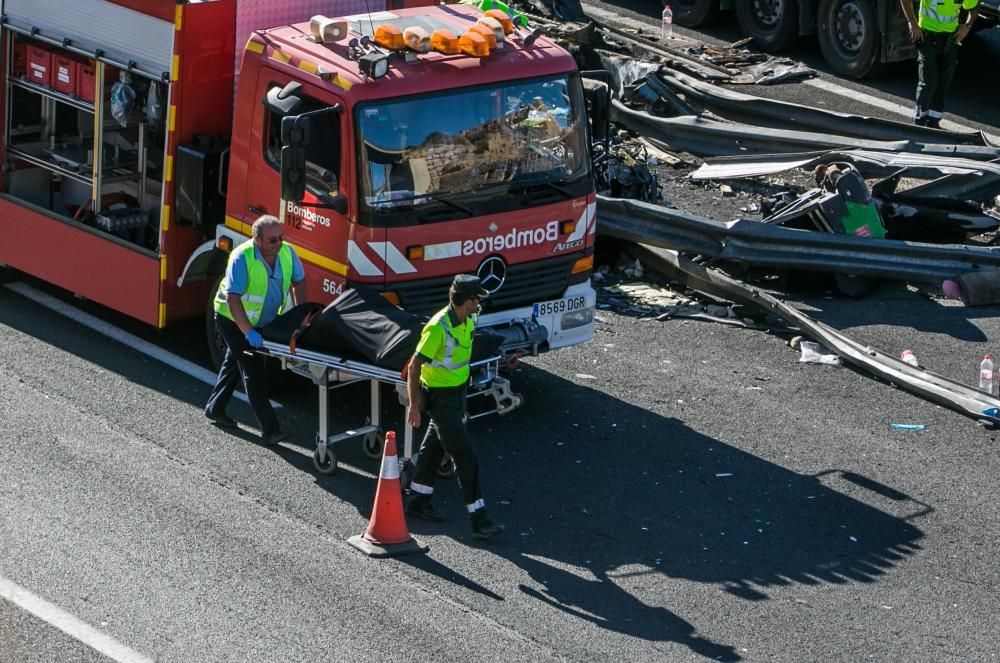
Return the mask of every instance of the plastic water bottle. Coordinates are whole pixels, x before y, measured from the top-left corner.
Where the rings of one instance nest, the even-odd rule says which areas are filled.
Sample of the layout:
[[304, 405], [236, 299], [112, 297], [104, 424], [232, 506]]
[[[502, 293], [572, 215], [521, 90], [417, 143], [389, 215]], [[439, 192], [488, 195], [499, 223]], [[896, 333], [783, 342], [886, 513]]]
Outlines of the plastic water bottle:
[[986, 354], [981, 362], [980, 367], [979, 389], [988, 394], [993, 394], [994, 374], [994, 368], [991, 356], [990, 354]]
[[668, 3], [664, 7], [662, 14], [661, 33], [661, 40], [667, 40], [672, 39], [672, 34], [673, 30], [672, 23], [673, 13]]
[[916, 357], [912, 350], [907, 349], [902, 352], [900, 356], [900, 360], [910, 365], [915, 367], [919, 367], [919, 365]]

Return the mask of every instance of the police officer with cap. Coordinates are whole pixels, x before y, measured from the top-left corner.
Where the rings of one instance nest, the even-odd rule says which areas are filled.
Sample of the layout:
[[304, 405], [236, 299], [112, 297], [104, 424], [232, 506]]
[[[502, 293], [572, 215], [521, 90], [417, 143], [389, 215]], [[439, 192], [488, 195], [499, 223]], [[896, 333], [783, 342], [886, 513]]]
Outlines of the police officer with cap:
[[407, 514], [427, 520], [439, 522], [446, 519], [432, 501], [435, 479], [445, 453], [450, 454], [457, 468], [459, 481], [471, 520], [474, 538], [491, 539], [503, 533], [503, 527], [492, 522], [487, 515], [479, 481], [479, 466], [464, 421], [466, 392], [469, 379], [473, 337], [480, 307], [480, 301], [489, 295], [475, 275], [459, 274], [454, 279], [449, 291], [450, 304], [434, 315], [424, 327], [415, 353], [408, 365], [407, 385], [409, 401], [407, 422], [416, 429], [421, 425], [424, 411], [429, 415], [430, 422], [420, 448], [413, 479], [409, 487], [416, 494], [407, 506]]

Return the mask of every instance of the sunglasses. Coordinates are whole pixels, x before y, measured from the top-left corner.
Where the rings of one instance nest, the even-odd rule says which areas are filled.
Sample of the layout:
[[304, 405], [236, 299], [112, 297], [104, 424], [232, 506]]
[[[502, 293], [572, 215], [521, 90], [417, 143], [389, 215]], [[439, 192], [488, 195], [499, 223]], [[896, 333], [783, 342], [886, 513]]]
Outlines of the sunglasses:
[[267, 238], [262, 238], [262, 242], [263, 241], [270, 244], [278, 244], [282, 243], [284, 239], [284, 235], [278, 235], [273, 237]]

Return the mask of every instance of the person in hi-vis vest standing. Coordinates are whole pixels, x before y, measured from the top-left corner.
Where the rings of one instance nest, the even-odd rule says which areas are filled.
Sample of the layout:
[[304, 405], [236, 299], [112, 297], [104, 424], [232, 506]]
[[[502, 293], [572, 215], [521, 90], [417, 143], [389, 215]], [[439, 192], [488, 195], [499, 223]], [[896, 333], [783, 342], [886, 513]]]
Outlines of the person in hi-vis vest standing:
[[465, 403], [467, 384], [469, 380], [473, 337], [480, 308], [480, 301], [489, 295], [476, 276], [459, 274], [454, 279], [449, 291], [449, 304], [434, 315], [424, 327], [414, 355], [408, 364], [407, 383], [408, 399], [407, 422], [416, 429], [421, 425], [423, 411], [428, 413], [430, 421], [420, 449], [410, 489], [416, 494], [406, 507], [408, 514], [431, 521], [444, 521], [444, 516], [431, 501], [436, 475], [446, 451], [454, 461], [475, 538], [490, 539], [501, 534], [505, 528], [492, 522], [487, 515], [479, 481], [478, 461], [467, 432], [465, 421]]
[[[958, 49], [967, 37], [978, 14], [978, 0], [919, 0], [919, 17], [915, 15], [913, 0], [899, 0], [909, 26], [910, 35], [918, 50], [918, 81], [916, 92], [915, 124], [938, 129], [943, 116], [945, 99], [957, 65]], [[967, 11], [965, 20], [959, 24], [961, 10]]]
[[266, 385], [266, 357], [252, 350], [262, 347], [263, 339], [257, 328], [266, 325], [281, 313], [290, 291], [293, 305], [304, 303], [306, 299], [306, 282], [302, 264], [292, 247], [284, 243], [281, 222], [273, 215], [260, 216], [252, 227], [252, 239], [234, 248], [229, 258], [226, 272], [215, 298], [215, 319], [216, 327], [227, 348], [214, 389], [204, 411], [206, 416], [222, 428], [235, 428], [238, 424], [224, 411], [241, 376], [248, 399], [260, 425], [263, 443], [272, 445], [286, 439], [268, 399]]

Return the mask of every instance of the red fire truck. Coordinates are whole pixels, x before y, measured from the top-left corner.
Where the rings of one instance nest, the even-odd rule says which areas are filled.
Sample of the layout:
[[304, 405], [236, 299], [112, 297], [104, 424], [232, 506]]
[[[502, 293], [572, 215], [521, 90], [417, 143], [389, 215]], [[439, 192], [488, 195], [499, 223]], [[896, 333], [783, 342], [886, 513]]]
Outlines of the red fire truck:
[[596, 203], [592, 180], [583, 86], [571, 55], [499, 13], [416, 0], [73, 0], [3, 0], [3, 168], [0, 206], [0, 262], [157, 327], [204, 314], [232, 247], [248, 239], [252, 222], [262, 214], [275, 214], [306, 267], [310, 298], [325, 303], [356, 283], [373, 287], [408, 310], [428, 314], [445, 303], [448, 284], [455, 273], [478, 273], [492, 294], [479, 321], [506, 335], [506, 349], [537, 352], [573, 345], [592, 337], [595, 296], [591, 284]]

